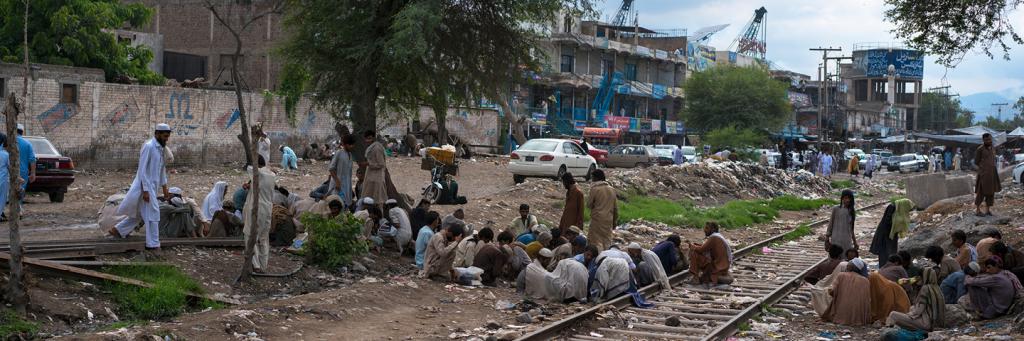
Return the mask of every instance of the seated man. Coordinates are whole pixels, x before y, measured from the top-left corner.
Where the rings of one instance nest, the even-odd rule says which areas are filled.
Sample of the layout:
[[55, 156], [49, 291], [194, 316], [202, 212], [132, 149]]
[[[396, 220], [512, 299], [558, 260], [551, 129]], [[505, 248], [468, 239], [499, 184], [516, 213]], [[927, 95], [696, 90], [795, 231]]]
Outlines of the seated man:
[[679, 249], [682, 243], [681, 239], [678, 235], [673, 234], [650, 250], [658, 256], [667, 275], [672, 275], [676, 273], [675, 269], [678, 263], [679, 264], [680, 251]]
[[939, 286], [945, 301], [950, 304], [954, 304], [962, 297], [968, 293], [965, 285], [965, 281], [966, 276], [976, 276], [980, 270], [980, 265], [976, 262], [971, 262], [968, 266], [961, 271], [954, 272], [941, 281]]
[[459, 188], [457, 182], [450, 173], [444, 177], [446, 179], [441, 181], [442, 188], [439, 197], [436, 202], [437, 204], [444, 205], [462, 205], [468, 202], [467, 198], [464, 196], [459, 196], [458, 193]]
[[652, 251], [643, 249], [638, 243], [632, 242], [627, 247], [627, 252], [634, 261], [636, 265], [635, 275], [637, 287], [644, 287], [656, 282], [661, 284], [661, 287], [665, 289], [671, 289], [667, 274], [663, 268], [661, 261], [657, 255]]
[[[848, 249], [846, 252], [846, 258], [849, 263], [855, 259], [862, 261], [864, 260], [859, 258], [859, 251], [856, 249]], [[858, 268], [859, 273], [866, 278], [868, 275], [868, 270], [866, 266]], [[866, 264], [866, 262], [863, 263]]]
[[859, 274], [866, 265], [861, 259], [857, 258], [848, 262], [846, 271], [839, 273], [832, 283], [831, 293], [833, 300], [821, 317], [826, 321], [849, 326], [862, 326], [871, 322], [870, 282], [866, 277]]
[[841, 258], [843, 252], [842, 247], [835, 245], [831, 245], [828, 251], [829, 259], [813, 268], [804, 278], [805, 281], [811, 284], [815, 284], [826, 276], [831, 275], [836, 267], [843, 261]]
[[477, 237], [481, 246], [475, 254], [472, 266], [482, 269], [484, 271], [481, 275], [481, 281], [484, 286], [496, 286], [496, 280], [503, 275], [508, 256], [497, 246], [492, 241], [494, 237], [493, 232], [490, 228], [483, 228], [478, 232]]
[[459, 277], [454, 271], [453, 264], [455, 249], [463, 237], [464, 231], [464, 226], [460, 223], [452, 223], [446, 229], [434, 234], [429, 241], [425, 255], [424, 267], [420, 274], [420, 278], [429, 278], [435, 280], [447, 280], [454, 281]]
[[545, 269], [551, 258], [552, 254], [551, 250], [544, 248], [538, 252], [538, 257], [527, 266], [525, 270], [521, 271], [516, 281], [517, 292], [522, 293], [528, 298], [539, 299], [547, 298], [546, 276], [550, 273]]
[[558, 263], [553, 272], [549, 273], [546, 277], [548, 300], [555, 302], [560, 302], [567, 303], [572, 301], [585, 302], [587, 298], [587, 289], [588, 271], [586, 267], [582, 264], [573, 259], [564, 259]]
[[966, 241], [967, 237], [965, 232], [961, 230], [954, 230], [951, 235], [951, 244], [956, 250], [956, 260], [959, 264], [960, 268], [964, 268], [971, 262], [979, 262], [976, 248]]
[[953, 273], [960, 271], [962, 269], [957, 261], [951, 257], [945, 254], [942, 248], [933, 244], [927, 248], [925, 253], [925, 257], [932, 261], [938, 268], [938, 278], [940, 282]]
[[172, 197], [159, 201], [160, 220], [159, 225], [160, 237], [172, 238], [187, 237], [195, 237], [195, 232], [197, 227], [195, 221], [195, 215], [199, 213], [193, 210], [192, 206], [186, 203], [181, 195], [182, 191], [178, 187], [173, 187], [168, 190]]
[[895, 282], [899, 282], [900, 279], [907, 278], [909, 277], [906, 271], [902, 265], [902, 259], [898, 254], [894, 254], [889, 256], [888, 262], [883, 267], [878, 270], [879, 274], [890, 281]]
[[520, 216], [511, 221], [508, 228], [509, 231], [518, 236], [528, 231], [532, 231], [538, 224], [536, 216], [530, 214], [530, 206], [527, 204], [521, 204], [519, 208]]
[[694, 280], [692, 282], [696, 284], [708, 284], [712, 285], [725, 284], [730, 284], [733, 280], [729, 274], [729, 270], [733, 260], [732, 250], [728, 242], [719, 232], [719, 227], [717, 223], [709, 221], [704, 225], [704, 231], [706, 238], [703, 244], [690, 243], [690, 250], [688, 255], [690, 262], [689, 270]]
[[1002, 240], [994, 242], [990, 249], [992, 254], [1000, 257], [1003, 262], [1002, 264], [1002, 268], [1014, 274], [1019, 280], [1024, 277], [1024, 253], [1015, 248], [1009, 248]]
[[415, 245], [415, 265], [421, 270], [423, 269], [425, 257], [425, 254], [428, 244], [436, 232], [440, 229], [441, 223], [440, 215], [435, 211], [429, 211], [424, 219], [427, 223], [419, 229]]
[[990, 319], [1005, 315], [1015, 300], [1020, 284], [1012, 281], [1010, 276], [1002, 275], [1001, 262], [996, 256], [985, 261], [983, 272], [979, 275], [966, 277], [965, 284], [968, 293], [965, 299], [961, 299], [960, 304], [968, 311], [982, 319]]
[[608, 256], [598, 256], [596, 262], [596, 270], [592, 272], [589, 297], [591, 302], [599, 303], [616, 298], [627, 291], [630, 288], [632, 280], [631, 272], [627, 261], [621, 258]]
[[905, 251], [901, 251], [897, 253], [900, 256], [903, 268], [907, 271], [908, 277], [920, 277], [923, 273], [923, 268], [919, 267], [914, 264], [914, 259], [909, 252]]
[[388, 217], [396, 229], [396, 233], [394, 237], [399, 251], [399, 257], [401, 257], [405, 250], [409, 245], [412, 239], [412, 227], [410, 219], [407, 212], [402, 208], [398, 206], [397, 200], [393, 199], [388, 199], [385, 203]]
[[526, 252], [521, 243], [514, 241], [514, 237], [510, 231], [502, 231], [497, 238], [503, 252], [509, 257], [508, 268], [505, 272], [505, 278], [515, 280], [521, 272], [530, 264], [531, 260], [529, 256]]
[[225, 200], [223, 204], [222, 209], [215, 212], [210, 224], [210, 233], [207, 237], [234, 237], [242, 235], [242, 231], [243, 223], [242, 219], [237, 216], [233, 213], [235, 210], [233, 202], [230, 200]]
[[550, 242], [552, 238], [550, 232], [543, 232], [538, 235], [537, 240], [525, 245], [524, 249], [526, 250], [531, 259], [536, 258], [539, 251], [545, 248]]

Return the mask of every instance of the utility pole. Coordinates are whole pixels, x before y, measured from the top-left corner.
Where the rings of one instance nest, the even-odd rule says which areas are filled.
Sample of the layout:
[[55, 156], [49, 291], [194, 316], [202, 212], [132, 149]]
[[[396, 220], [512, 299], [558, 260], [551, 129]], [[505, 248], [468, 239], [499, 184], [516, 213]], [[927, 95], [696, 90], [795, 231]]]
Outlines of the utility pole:
[[1002, 112], [1002, 108], [1009, 105], [1009, 103], [1004, 103], [994, 103], [990, 105], [997, 107], [998, 112], [997, 116], [997, 120], [1002, 121], [1001, 112]]
[[830, 46], [826, 48], [818, 46], [820, 47], [808, 49], [811, 51], [818, 51], [822, 52], [822, 70], [819, 74], [819, 110], [817, 118], [818, 141], [819, 151], [821, 150], [821, 145], [824, 139], [824, 131], [822, 123], [822, 119], [825, 111], [828, 107], [827, 101], [828, 87], [826, 78], [828, 74], [827, 68], [828, 58], [828, 52], [835, 51], [841, 51], [841, 48], [834, 48]]
[[[934, 105], [936, 104], [933, 102], [930, 107], [930, 113], [933, 121], [933, 125], [937, 131], [944, 131], [949, 128], [952, 124], [953, 119], [950, 118], [950, 114], [954, 115], [952, 108], [947, 108], [942, 114], [942, 121], [935, 120]], [[928, 91], [937, 96], [940, 96], [947, 99], [955, 96], [959, 96], [959, 94], [949, 94], [950, 85], [929, 88]], [[942, 93], [938, 91], [942, 89]]]

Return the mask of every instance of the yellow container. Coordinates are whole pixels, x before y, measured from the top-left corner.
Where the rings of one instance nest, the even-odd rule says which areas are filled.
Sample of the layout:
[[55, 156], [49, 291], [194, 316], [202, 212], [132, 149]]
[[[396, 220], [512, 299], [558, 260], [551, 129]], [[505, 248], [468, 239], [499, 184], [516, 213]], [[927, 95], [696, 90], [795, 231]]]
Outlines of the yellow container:
[[426, 153], [430, 156], [443, 163], [447, 165], [451, 165], [454, 164], [455, 156], [455, 151], [450, 151], [435, 147], [428, 147]]

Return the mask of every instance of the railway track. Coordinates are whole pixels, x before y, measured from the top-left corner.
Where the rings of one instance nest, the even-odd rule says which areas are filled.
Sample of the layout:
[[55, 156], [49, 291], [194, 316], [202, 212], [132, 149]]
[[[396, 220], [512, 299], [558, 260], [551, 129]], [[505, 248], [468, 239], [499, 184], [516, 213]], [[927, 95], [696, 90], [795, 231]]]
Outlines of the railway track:
[[[803, 238], [783, 244], [776, 244], [785, 240], [785, 232], [735, 251], [732, 275], [735, 281], [728, 287], [705, 288], [682, 285], [691, 277], [687, 271], [670, 277], [671, 290], [663, 290], [658, 283], [639, 289], [654, 307], [645, 309], [634, 307], [628, 295], [597, 305], [521, 337], [521, 341], [562, 339], [591, 341], [655, 339], [678, 340], [723, 340], [737, 332], [741, 325], [760, 313], [764, 307], [773, 306], [789, 309], [802, 309], [810, 299], [810, 293], [801, 288], [804, 275], [827, 258], [821, 250], [821, 242], [814, 238]], [[888, 202], [880, 202], [861, 207], [860, 211], [882, 208]], [[809, 224], [813, 229], [828, 224], [826, 219]], [[762, 248], [770, 245], [772, 251], [763, 254]]]
[[[97, 239], [63, 240], [53, 241], [28, 241], [21, 244], [25, 252], [25, 256], [43, 260], [92, 258], [99, 255], [120, 253], [143, 250], [146, 242], [141, 238], [128, 238], [123, 240]], [[183, 245], [217, 247], [242, 247], [244, 242], [241, 238], [235, 237], [233, 238], [161, 238], [161, 246], [168, 247]], [[0, 252], [8, 252], [10, 247], [8, 242], [0, 242]]]

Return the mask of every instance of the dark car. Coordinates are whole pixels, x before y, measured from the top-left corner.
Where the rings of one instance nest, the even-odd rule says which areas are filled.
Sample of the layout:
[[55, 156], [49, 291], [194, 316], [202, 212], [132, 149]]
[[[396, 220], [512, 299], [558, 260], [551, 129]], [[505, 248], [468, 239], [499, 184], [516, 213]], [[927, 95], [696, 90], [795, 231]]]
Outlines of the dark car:
[[27, 186], [27, 192], [43, 192], [48, 194], [51, 202], [63, 202], [67, 189], [74, 181], [74, 164], [71, 158], [62, 156], [50, 142], [45, 137], [25, 136], [24, 139], [31, 143], [36, 157], [36, 180]]
[[914, 156], [910, 154], [906, 154], [899, 156], [893, 156], [889, 158], [887, 163], [886, 168], [889, 172], [900, 172], [900, 163], [903, 162], [915, 160]]

